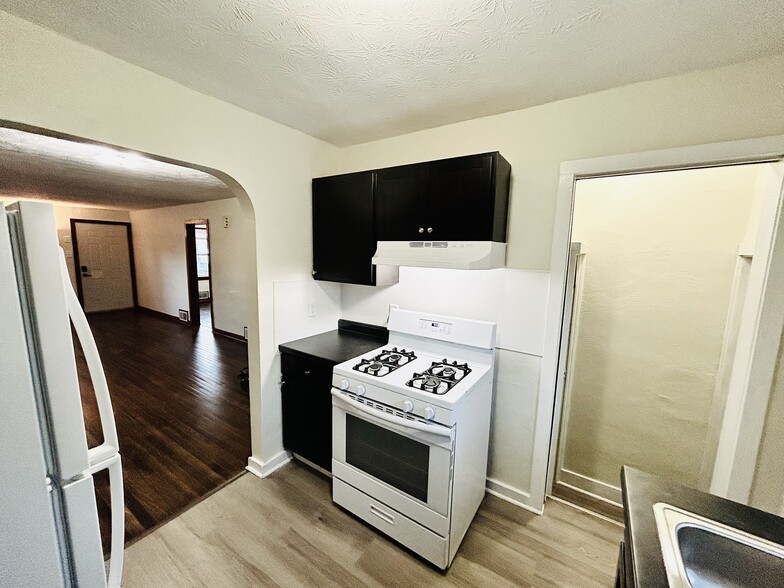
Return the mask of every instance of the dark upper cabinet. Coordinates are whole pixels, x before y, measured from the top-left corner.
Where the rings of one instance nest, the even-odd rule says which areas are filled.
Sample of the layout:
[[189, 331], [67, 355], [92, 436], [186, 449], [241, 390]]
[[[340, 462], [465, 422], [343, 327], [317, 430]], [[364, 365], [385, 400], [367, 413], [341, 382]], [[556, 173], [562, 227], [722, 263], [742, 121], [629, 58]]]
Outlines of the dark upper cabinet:
[[429, 164], [427, 222], [426, 232], [434, 240], [475, 241], [491, 241], [494, 205], [492, 191], [493, 175], [493, 155], [478, 155], [433, 162]]
[[361, 172], [337, 176], [313, 179], [312, 186], [313, 224], [313, 274], [315, 279], [369, 285], [375, 283], [375, 269], [371, 262], [376, 246], [374, 231], [374, 199], [373, 194], [374, 172]]
[[397, 283], [397, 272], [388, 267], [371, 265], [378, 241], [506, 241], [511, 165], [497, 152], [487, 153], [329, 177], [313, 179], [313, 240], [314, 278], [321, 280], [370, 285]]
[[428, 192], [428, 164], [414, 164], [378, 170], [376, 174], [376, 200], [377, 204], [376, 221], [376, 235], [378, 241], [406, 241], [422, 239], [420, 231], [424, 232], [423, 215]]
[[505, 241], [511, 167], [498, 152], [494, 152], [377, 170], [376, 201], [376, 236], [379, 241], [404, 241], [427, 240], [452, 241]]

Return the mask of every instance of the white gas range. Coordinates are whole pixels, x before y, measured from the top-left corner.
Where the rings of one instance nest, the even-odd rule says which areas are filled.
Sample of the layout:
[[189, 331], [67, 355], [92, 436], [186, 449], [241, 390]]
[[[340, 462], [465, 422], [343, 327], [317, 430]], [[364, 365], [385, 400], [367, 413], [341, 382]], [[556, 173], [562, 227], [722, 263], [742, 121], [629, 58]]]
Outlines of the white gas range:
[[338, 365], [333, 370], [333, 497], [334, 501], [439, 567], [448, 568], [484, 496], [485, 490], [494, 360], [495, 323], [394, 309], [389, 316], [389, 344]]

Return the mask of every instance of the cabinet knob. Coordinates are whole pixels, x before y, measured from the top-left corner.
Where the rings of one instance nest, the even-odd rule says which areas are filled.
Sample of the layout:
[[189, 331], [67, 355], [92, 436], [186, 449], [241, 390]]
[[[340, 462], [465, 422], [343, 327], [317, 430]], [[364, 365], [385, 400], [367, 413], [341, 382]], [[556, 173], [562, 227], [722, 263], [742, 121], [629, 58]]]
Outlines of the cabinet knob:
[[427, 229], [427, 233], [431, 233], [433, 232], [433, 228], [432, 227], [428, 227]]
[[424, 227], [420, 227], [418, 230], [418, 231], [420, 234], [424, 233]]
[[313, 270], [312, 273], [312, 275], [316, 275], [317, 271], [316, 273], [316, 270]]
[[304, 370], [304, 375], [307, 376], [311, 374], [310, 370]]

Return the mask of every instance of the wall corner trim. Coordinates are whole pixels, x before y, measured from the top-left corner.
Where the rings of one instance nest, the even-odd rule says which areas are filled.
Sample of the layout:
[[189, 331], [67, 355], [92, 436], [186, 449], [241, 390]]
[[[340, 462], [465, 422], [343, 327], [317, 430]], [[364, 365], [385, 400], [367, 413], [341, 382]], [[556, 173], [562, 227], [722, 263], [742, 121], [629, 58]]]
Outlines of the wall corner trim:
[[487, 478], [486, 485], [486, 492], [518, 507], [539, 515], [543, 514], [543, 509], [539, 509], [529, 504], [531, 497], [530, 493], [517, 489], [510, 485], [491, 478]]
[[268, 476], [278, 469], [282, 467], [292, 459], [292, 454], [285, 450], [283, 450], [272, 458], [264, 462], [254, 456], [249, 457], [246, 470], [252, 473], [260, 478], [264, 478]]

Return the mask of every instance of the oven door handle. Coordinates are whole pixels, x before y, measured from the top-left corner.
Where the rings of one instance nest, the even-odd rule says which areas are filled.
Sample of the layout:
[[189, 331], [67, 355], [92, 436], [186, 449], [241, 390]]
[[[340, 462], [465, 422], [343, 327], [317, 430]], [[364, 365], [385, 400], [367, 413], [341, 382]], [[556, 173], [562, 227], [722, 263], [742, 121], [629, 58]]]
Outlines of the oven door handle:
[[365, 414], [375, 419], [383, 421], [404, 429], [411, 429], [422, 432], [444, 437], [451, 437], [452, 429], [447, 427], [439, 425], [430, 425], [390, 415], [373, 408], [369, 408], [363, 404], [354, 400], [333, 387], [332, 392], [333, 398], [350, 406], [352, 409]]

